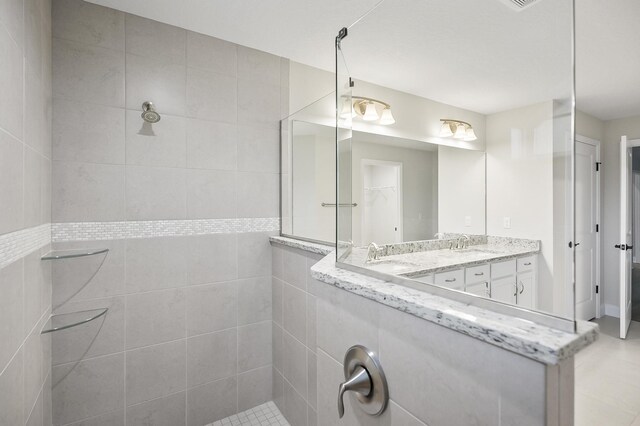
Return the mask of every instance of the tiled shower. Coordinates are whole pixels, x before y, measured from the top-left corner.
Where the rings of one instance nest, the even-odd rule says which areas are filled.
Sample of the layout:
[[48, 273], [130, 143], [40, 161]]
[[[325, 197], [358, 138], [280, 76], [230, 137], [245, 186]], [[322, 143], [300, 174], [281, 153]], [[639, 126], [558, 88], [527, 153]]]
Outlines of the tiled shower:
[[[288, 114], [288, 60], [214, 38], [78, 0], [10, 0], [0, 6], [0, 43], [4, 58], [0, 67], [0, 185], [0, 338], [0, 395], [0, 423], [4, 425], [206, 425], [272, 402], [272, 264], [269, 237], [279, 231], [279, 120]], [[106, 309], [106, 314], [83, 325], [40, 335], [45, 330]], [[152, 100], [162, 119], [152, 126], [141, 119], [142, 103]], [[51, 251], [75, 254], [72, 258], [40, 259]]]

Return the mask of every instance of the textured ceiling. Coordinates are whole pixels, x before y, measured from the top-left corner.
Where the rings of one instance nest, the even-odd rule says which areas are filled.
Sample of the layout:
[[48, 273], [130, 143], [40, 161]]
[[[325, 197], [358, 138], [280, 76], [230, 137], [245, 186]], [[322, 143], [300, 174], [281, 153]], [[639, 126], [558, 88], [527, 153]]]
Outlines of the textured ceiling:
[[[518, 12], [505, 5], [503, 0], [386, 0], [352, 28], [343, 46], [353, 77], [486, 114], [564, 96], [570, 91], [570, 51], [568, 19], [571, 0], [538, 0], [533, 6]], [[380, 1], [376, 0], [246, 0], [240, 1], [206, 0], [89, 0], [95, 3], [182, 27], [289, 58], [298, 62], [329, 70], [334, 68], [333, 40], [339, 28], [349, 25]], [[634, 26], [640, 18], [640, 0], [616, 0], [615, 5], [601, 0], [576, 0], [576, 88], [578, 108], [602, 119], [640, 115], [640, 33]]]

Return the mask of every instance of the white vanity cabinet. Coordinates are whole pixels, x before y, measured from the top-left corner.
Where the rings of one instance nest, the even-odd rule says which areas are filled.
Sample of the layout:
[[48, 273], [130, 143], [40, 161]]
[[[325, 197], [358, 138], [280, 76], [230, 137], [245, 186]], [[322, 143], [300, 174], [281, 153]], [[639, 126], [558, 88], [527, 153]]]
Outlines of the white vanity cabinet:
[[516, 300], [517, 305], [526, 308], [536, 308], [536, 289], [537, 255], [517, 258], [517, 302]]
[[434, 281], [436, 285], [448, 288], [459, 290], [464, 290], [465, 284], [465, 272], [463, 268], [444, 272], [436, 273], [434, 277]]

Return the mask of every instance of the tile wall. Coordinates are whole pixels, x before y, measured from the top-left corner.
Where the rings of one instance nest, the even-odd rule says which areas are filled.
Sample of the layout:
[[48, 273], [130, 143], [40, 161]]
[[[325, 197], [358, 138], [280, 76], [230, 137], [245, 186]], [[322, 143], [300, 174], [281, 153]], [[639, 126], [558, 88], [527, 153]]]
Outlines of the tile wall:
[[0, 4], [0, 425], [51, 425], [51, 378], [50, 337], [39, 333], [48, 320], [51, 309], [51, 280], [50, 265], [40, 260], [41, 255], [49, 251], [51, 211], [51, 2], [47, 0], [3, 0]]
[[[315, 280], [309, 274], [309, 269], [318, 259], [317, 255], [273, 243], [273, 391], [274, 401], [292, 426], [337, 425], [388, 425], [425, 426], [518, 424], [523, 425], [549, 425], [572, 424], [573, 404], [570, 389], [573, 385], [573, 362], [550, 368], [537, 362]], [[381, 417], [370, 417], [357, 407], [353, 395], [345, 399], [345, 418], [338, 420], [336, 401], [338, 386], [344, 379], [342, 362], [347, 349], [356, 344], [361, 344], [378, 353], [388, 381], [390, 396], [389, 406]]]
[[[53, 309], [62, 313], [108, 306], [107, 316], [83, 327], [55, 333], [53, 340], [53, 425], [136, 425], [204, 425], [272, 400], [272, 358], [271, 249], [267, 238], [279, 229], [279, 119], [287, 113], [288, 60], [196, 33], [77, 0], [55, 0], [53, 11], [53, 238], [55, 248], [108, 247], [106, 255], [56, 262], [53, 269]], [[140, 116], [143, 101], [152, 101], [163, 118], [154, 125], [145, 124]]]

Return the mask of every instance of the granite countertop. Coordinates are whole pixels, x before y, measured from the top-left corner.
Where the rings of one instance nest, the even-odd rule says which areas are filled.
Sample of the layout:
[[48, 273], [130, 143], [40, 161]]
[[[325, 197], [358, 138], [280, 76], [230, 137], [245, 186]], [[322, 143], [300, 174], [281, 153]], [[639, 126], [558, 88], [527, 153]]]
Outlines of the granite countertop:
[[367, 262], [367, 248], [354, 248], [349, 256], [344, 262], [356, 266], [384, 273], [390, 273], [411, 278], [419, 277], [430, 274], [463, 267], [475, 266], [489, 262], [504, 261], [515, 258], [539, 253], [539, 248], [525, 245], [513, 246], [489, 243], [473, 245], [465, 249], [453, 250], [447, 249], [435, 249], [383, 256], [379, 260]]
[[335, 250], [335, 246], [301, 240], [288, 237], [280, 236], [270, 236], [270, 242], [280, 244], [285, 246], [294, 248], [317, 254], [323, 255], [327, 255]]
[[577, 321], [577, 332], [573, 333], [552, 328], [524, 319], [500, 313], [418, 290], [402, 285], [336, 267], [334, 253], [330, 253], [311, 268], [312, 277], [323, 282], [435, 323], [505, 349], [546, 364], [555, 364], [574, 355], [580, 350], [597, 339], [598, 328], [596, 324], [583, 321]]

